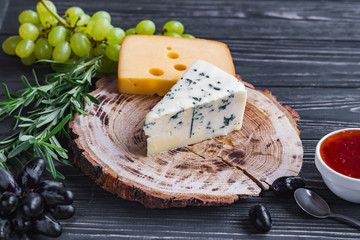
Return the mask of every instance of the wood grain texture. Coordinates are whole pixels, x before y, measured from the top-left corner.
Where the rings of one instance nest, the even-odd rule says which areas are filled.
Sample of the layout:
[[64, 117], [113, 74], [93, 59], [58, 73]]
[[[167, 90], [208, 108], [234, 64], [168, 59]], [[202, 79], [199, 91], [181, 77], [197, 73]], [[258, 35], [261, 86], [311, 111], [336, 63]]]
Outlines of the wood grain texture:
[[221, 137], [208, 140], [182, 148], [151, 156], [146, 156], [146, 138], [142, 129], [144, 118], [147, 113], [162, 97], [118, 94], [116, 90], [116, 78], [102, 78], [97, 83], [97, 89], [91, 94], [103, 102], [99, 105], [93, 104], [87, 107], [88, 116], [77, 115], [70, 124], [70, 128], [75, 136], [73, 147], [76, 154], [75, 163], [79, 167], [107, 190], [129, 200], [137, 201], [150, 208], [161, 208], [195, 206], [215, 206], [231, 204], [241, 198], [259, 195], [261, 190], [257, 184], [266, 190], [277, 177], [298, 175], [302, 165], [303, 151], [296, 127], [298, 116], [296, 112], [289, 112], [277, 102], [274, 96], [268, 91], [261, 92], [254, 89], [248, 88], [248, 97], [242, 129]]
[[[328, 132], [345, 127], [360, 127], [360, 113], [355, 111], [360, 105], [360, 92], [359, 55], [360, 51], [359, 2], [355, 0], [345, 1], [327, 0], [323, 1], [301, 0], [249, 0], [245, 1], [219, 0], [150, 1], [144, 0], [99, 1], [91, 0], [85, 2], [64, 0], [63, 1], [53, 0], [62, 14], [67, 7], [78, 5], [90, 13], [100, 10], [109, 11], [113, 18], [113, 25], [125, 28], [132, 27], [142, 19], [155, 19], [159, 30], [161, 24], [169, 20], [178, 19], [184, 23], [186, 31], [200, 37], [222, 41], [228, 44], [233, 55], [237, 73], [241, 74], [245, 81], [253, 83], [259, 89], [268, 89], [276, 95], [279, 101], [294, 108], [302, 118], [299, 124], [304, 151], [303, 167], [300, 175], [305, 179], [307, 187], [314, 190], [326, 199], [333, 211], [359, 219], [360, 211], [359, 205], [346, 202], [333, 195], [326, 187], [314, 164], [315, 147], [318, 140]], [[322, 239], [337, 240], [360, 239], [360, 231], [348, 225], [331, 219], [315, 219], [303, 212], [292, 199], [284, 199], [276, 197], [269, 191], [261, 193], [259, 197], [242, 199], [230, 206], [213, 208], [199, 208], [195, 207], [161, 210], [144, 208], [141, 204], [123, 200], [105, 191], [77, 168], [58, 166], [60, 171], [66, 175], [65, 184], [76, 193], [76, 215], [71, 219], [62, 222], [64, 230], [59, 240], [118, 239], [254, 239], [281, 240], [296, 239], [317, 240]], [[5, 55], [0, 49], [0, 66], [1, 82], [6, 82], [13, 91], [23, 88], [20, 78], [21, 73], [31, 78], [31, 67], [24, 67], [18, 58]], [[0, 33], [0, 41], [13, 34], [17, 34], [19, 24], [17, 20], [18, 14], [25, 9], [35, 9], [35, 1], [11, 0]], [[265, 204], [273, 217], [273, 228], [268, 234], [258, 234], [248, 220], [247, 214], [250, 207], [259, 203]], [[11, 122], [0, 122], [0, 138], [8, 136], [11, 129]], [[51, 69], [39, 64], [36, 68], [42, 82], [42, 74]], [[35, 239], [45, 240], [53, 238], [39, 236]]]

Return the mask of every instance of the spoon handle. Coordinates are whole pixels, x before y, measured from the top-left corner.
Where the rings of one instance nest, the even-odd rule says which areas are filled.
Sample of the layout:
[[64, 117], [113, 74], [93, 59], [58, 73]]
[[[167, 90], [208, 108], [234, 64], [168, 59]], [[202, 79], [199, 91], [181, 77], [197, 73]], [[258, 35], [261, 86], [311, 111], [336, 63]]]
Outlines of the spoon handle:
[[331, 217], [332, 217], [344, 220], [347, 222], [351, 223], [356, 226], [359, 227], [360, 227], [360, 221], [350, 217], [339, 214], [332, 213], [328, 216]]

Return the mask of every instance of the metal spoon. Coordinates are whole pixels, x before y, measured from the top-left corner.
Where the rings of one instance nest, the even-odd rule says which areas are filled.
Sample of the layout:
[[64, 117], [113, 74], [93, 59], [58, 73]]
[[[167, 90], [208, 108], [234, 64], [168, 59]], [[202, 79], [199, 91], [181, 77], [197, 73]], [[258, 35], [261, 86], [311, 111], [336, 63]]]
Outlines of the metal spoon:
[[294, 197], [298, 205], [307, 213], [315, 217], [320, 218], [325, 218], [329, 217], [341, 219], [353, 224], [354, 225], [358, 227], [360, 227], [360, 221], [357, 220], [344, 215], [332, 213], [326, 201], [313, 191], [303, 188], [298, 188], [294, 193]]

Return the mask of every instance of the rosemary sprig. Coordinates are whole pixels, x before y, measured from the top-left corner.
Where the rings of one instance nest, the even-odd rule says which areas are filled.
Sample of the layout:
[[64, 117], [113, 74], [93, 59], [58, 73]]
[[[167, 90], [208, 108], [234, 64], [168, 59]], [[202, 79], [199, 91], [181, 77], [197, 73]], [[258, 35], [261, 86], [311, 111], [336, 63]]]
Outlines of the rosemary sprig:
[[[69, 65], [60, 64], [52, 62], [52, 64], [57, 64], [57, 67], [71, 67], [70, 70], [62, 71], [46, 75], [45, 80], [43, 85], [40, 84], [34, 71], [33, 70], [34, 82], [32, 86], [25, 76], [21, 78], [26, 87], [15, 94], [11, 94], [5, 84], [3, 84], [4, 94], [7, 100], [0, 102], [0, 120], [10, 117], [17, 119], [13, 128], [17, 131], [12, 135], [0, 142], [0, 165], [7, 168], [7, 160], [17, 169], [21, 169], [22, 165], [21, 158], [38, 156], [47, 160], [47, 170], [52, 174], [53, 178], [65, 178], [62, 174], [55, 169], [54, 160], [66, 165], [73, 165], [68, 159], [67, 151], [60, 143], [58, 139], [59, 135], [69, 136], [65, 129], [68, 122], [71, 120], [74, 113], [88, 114], [84, 110], [86, 104], [94, 103], [99, 104], [99, 100], [88, 94], [90, 88], [92, 84], [92, 79], [98, 71], [100, 56], [87, 62], [82, 61], [77, 64]], [[23, 115], [24, 110], [28, 111]]]

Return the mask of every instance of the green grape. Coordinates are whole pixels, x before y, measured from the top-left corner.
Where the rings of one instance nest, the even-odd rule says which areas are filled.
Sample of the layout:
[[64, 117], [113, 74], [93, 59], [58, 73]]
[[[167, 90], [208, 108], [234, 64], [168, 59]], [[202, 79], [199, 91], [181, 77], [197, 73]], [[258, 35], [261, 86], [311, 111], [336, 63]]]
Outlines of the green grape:
[[[37, 12], [41, 15], [44, 12], [48, 12], [48, 11], [43, 5], [40, 1], [39, 1], [36, 7], [37, 8]], [[45, 0], [45, 2], [49, 9], [50, 9], [54, 12], [57, 12], [56, 7], [53, 2], [49, 1], [50, 0]]]
[[68, 41], [69, 43], [70, 39], [72, 33], [72, 30], [68, 28], [66, 28], [65, 35], [65, 41]]
[[76, 26], [84, 26], [89, 22], [90, 18], [90, 16], [86, 14], [79, 16], [79, 18], [76, 24]]
[[35, 43], [32, 40], [28, 39], [22, 39], [17, 45], [15, 49], [16, 55], [21, 58], [25, 58], [29, 56], [33, 53], [35, 47]]
[[17, 45], [22, 39], [20, 36], [16, 35], [15, 36], [11, 36], [6, 39], [2, 44], [2, 48], [5, 53], [9, 55], [14, 55], [16, 54], [15, 50]]
[[33, 53], [27, 57], [23, 58], [21, 58], [21, 62], [25, 65], [28, 66], [33, 64], [36, 60], [35, 54]]
[[87, 26], [89, 22], [90, 18], [90, 16], [85, 14], [83, 15], [81, 15], [76, 24], [77, 28], [77, 32], [83, 32], [87, 31]]
[[121, 44], [125, 36], [125, 32], [120, 28], [112, 28], [109, 33], [108, 33], [106, 37], [107, 39], [107, 43], [110, 44]]
[[78, 56], [81, 57], [83, 57], [89, 54], [91, 48], [91, 44], [87, 37], [82, 33], [76, 33], [71, 37], [70, 42], [72, 51]]
[[113, 61], [117, 62], [119, 60], [119, 56], [120, 46], [119, 44], [109, 44], [106, 48], [105, 53], [108, 58]]
[[26, 10], [22, 12], [21, 12], [18, 18], [18, 19], [21, 24], [25, 23], [29, 23], [36, 24], [40, 23], [39, 17], [38, 13], [32, 10]]
[[125, 31], [125, 36], [130, 35], [132, 35], [136, 34], [135, 29], [136, 28], [131, 28]]
[[33, 24], [29, 23], [23, 23], [19, 28], [19, 35], [24, 39], [29, 39], [33, 41], [35, 41], [39, 35], [40, 33], [39, 29]]
[[182, 23], [178, 21], [168, 21], [168, 22], [164, 24], [163, 28], [163, 32], [164, 34], [170, 32], [176, 33], [180, 35], [183, 34], [184, 30], [184, 27]]
[[75, 26], [78, 22], [81, 16], [82, 15], [78, 16], [75, 16], [71, 18], [68, 19], [69, 23], [70, 21], [70, 25], [73, 29]]
[[153, 35], [155, 32], [156, 28], [154, 22], [150, 20], [144, 20], [140, 22], [136, 25], [135, 31], [137, 34], [149, 35]]
[[67, 29], [65, 27], [61, 26], [56, 26], [50, 31], [48, 36], [48, 40], [51, 45], [55, 47], [55, 46], [61, 42], [65, 41], [66, 39], [67, 33]]
[[77, 28], [77, 32], [81, 32], [85, 33], [86, 31], [86, 25], [82, 26], [78, 26]]
[[182, 34], [181, 37], [186, 38], [195, 38], [193, 35], [189, 34]]
[[59, 43], [54, 49], [52, 56], [54, 61], [58, 62], [63, 63], [67, 60], [68, 60], [71, 54], [71, 48], [69, 42], [64, 42], [66, 41]]
[[68, 20], [72, 18], [77, 17], [84, 14], [84, 11], [79, 7], [71, 7], [67, 9], [65, 13], [65, 18]]
[[109, 13], [105, 11], [99, 11], [95, 13], [94, 13], [92, 17], [91, 16], [91, 20], [96, 20], [104, 18], [108, 20], [111, 24], [111, 17]]
[[41, 36], [45, 31], [45, 30], [44, 26], [40, 23], [39, 23], [35, 25], [39, 30]]
[[65, 14], [66, 19], [70, 22], [70, 26], [72, 27], [76, 27], [74, 26], [77, 25], [78, 21], [80, 21], [81, 16], [85, 15], [84, 11], [81, 8], [77, 7], [72, 7], [68, 9]]
[[84, 57], [83, 59], [86, 61], [88, 61], [94, 58], [94, 49], [92, 48], [90, 48], [90, 50], [89, 54]]
[[42, 25], [46, 28], [51, 28], [49, 27], [56, 26], [58, 22], [58, 21], [50, 12], [46, 11], [41, 13], [40, 14], [40, 21]]
[[89, 20], [88, 24], [87, 22], [86, 31], [89, 35], [95, 23], [95, 20]]
[[105, 53], [105, 52], [107, 45], [103, 43], [101, 44], [100, 44], [94, 48], [94, 55], [97, 56], [104, 55]]
[[164, 36], [176, 37], [180, 37], [182, 36], [178, 34], [173, 32], [168, 32], [164, 33]]
[[34, 51], [36, 58], [40, 60], [45, 59], [51, 59], [53, 48], [50, 44], [48, 40], [45, 38], [39, 38], [36, 42]]
[[98, 41], [102, 41], [110, 31], [111, 30], [111, 26], [110, 22], [107, 19], [103, 18], [99, 18], [101, 19], [97, 19], [93, 25], [90, 32], [89, 31], [90, 36], [91, 36]]

